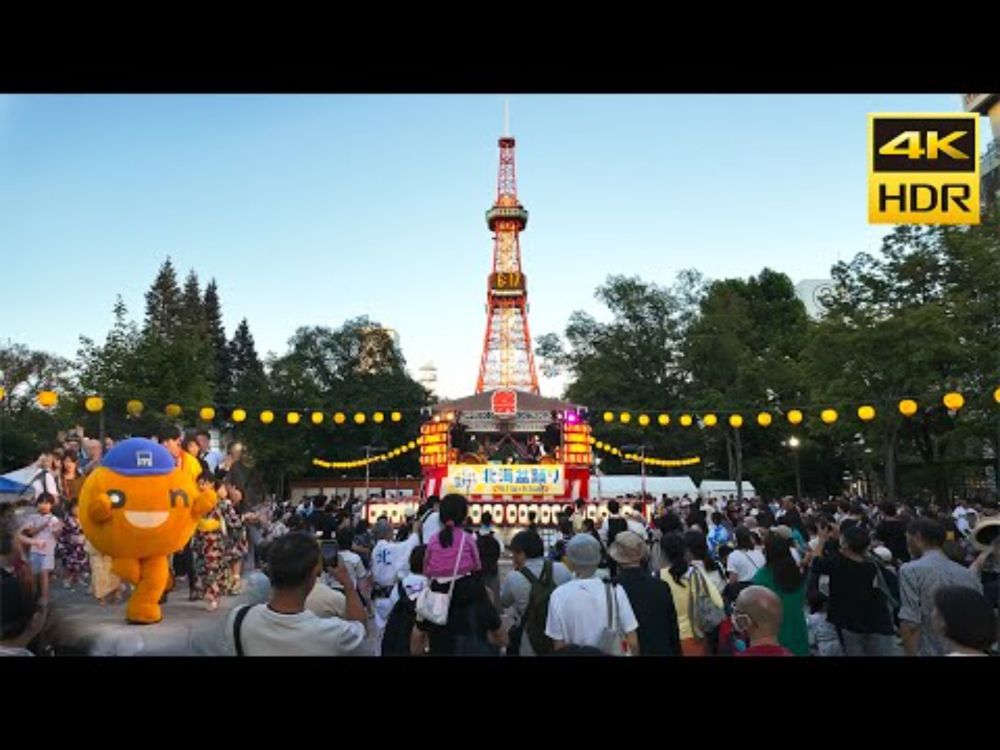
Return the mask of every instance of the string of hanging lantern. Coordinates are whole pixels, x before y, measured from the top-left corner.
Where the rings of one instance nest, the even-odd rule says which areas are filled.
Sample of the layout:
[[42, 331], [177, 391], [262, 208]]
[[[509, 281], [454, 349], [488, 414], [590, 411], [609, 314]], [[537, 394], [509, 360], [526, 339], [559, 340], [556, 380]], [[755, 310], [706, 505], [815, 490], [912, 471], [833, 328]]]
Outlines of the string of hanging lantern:
[[417, 448], [417, 444], [415, 440], [411, 440], [383, 453], [359, 459], [344, 461], [328, 461], [316, 458], [312, 461], [313, 465], [323, 468], [332, 469], [346, 469], [361, 468], [379, 462], [385, 462], [401, 456]]

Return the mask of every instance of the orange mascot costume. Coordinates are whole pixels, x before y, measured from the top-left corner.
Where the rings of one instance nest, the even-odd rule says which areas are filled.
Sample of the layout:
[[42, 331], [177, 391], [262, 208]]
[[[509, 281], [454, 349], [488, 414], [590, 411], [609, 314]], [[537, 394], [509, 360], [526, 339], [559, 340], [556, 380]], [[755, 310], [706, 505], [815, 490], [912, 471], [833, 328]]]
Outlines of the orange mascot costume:
[[168, 556], [183, 549], [193, 534], [197, 521], [214, 508], [218, 498], [212, 489], [199, 490], [190, 473], [176, 467], [174, 460], [163, 446], [144, 438], [132, 438], [118, 443], [87, 478], [80, 491], [78, 516], [85, 536], [96, 549], [113, 558], [112, 571], [121, 578], [137, 586], [127, 605], [127, 620], [134, 623], [149, 624], [158, 622], [163, 618], [159, 602], [170, 578]]

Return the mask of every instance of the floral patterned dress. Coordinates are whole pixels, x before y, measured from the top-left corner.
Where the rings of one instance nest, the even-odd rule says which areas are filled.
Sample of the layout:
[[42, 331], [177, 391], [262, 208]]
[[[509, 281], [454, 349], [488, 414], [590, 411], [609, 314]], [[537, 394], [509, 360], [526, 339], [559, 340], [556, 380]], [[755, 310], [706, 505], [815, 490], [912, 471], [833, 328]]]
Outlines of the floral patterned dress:
[[232, 568], [234, 564], [243, 560], [249, 549], [248, 535], [245, 523], [239, 510], [230, 500], [226, 499], [218, 504], [225, 525], [224, 554], [227, 574], [223, 594], [233, 594], [238, 592], [240, 582], [237, 577], [232, 574]]
[[225, 552], [225, 528], [223, 512], [220, 506], [227, 501], [220, 501], [212, 511], [200, 520], [191, 541], [194, 578], [191, 593], [191, 599], [208, 599], [217, 600], [228, 591], [229, 582], [229, 567]]
[[90, 572], [89, 556], [85, 546], [85, 539], [78, 518], [70, 513], [65, 520], [57, 541], [57, 555], [61, 560], [63, 568], [67, 576], [75, 578], [82, 576]]

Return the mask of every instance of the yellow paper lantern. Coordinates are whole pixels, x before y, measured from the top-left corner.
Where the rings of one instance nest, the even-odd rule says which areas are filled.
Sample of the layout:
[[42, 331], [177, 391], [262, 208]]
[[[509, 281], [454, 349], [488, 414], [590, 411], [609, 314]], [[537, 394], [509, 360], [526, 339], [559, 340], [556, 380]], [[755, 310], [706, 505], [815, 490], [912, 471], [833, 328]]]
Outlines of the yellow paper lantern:
[[273, 422], [274, 418], [274, 413], [270, 410], [266, 410], [260, 413], [260, 421], [264, 424], [269, 424]]
[[703, 424], [708, 427], [712, 427], [716, 426], [718, 420], [715, 414], [708, 414], [703, 417]]
[[346, 419], [346, 415], [342, 412], [337, 412], [333, 415], [333, 419], [335, 424], [340, 425], [345, 423]]
[[669, 425], [670, 421], [670, 415], [662, 414], [658, 416], [658, 424], [661, 426], [665, 426]]
[[875, 418], [876, 410], [871, 405], [863, 405], [858, 408], [857, 412], [859, 419], [866, 422], [871, 421]]
[[955, 392], [950, 392], [944, 395], [943, 400], [944, 405], [951, 411], [956, 411], [960, 409], [964, 406], [965, 400], [961, 393]]
[[127, 401], [126, 407], [127, 413], [134, 417], [139, 417], [143, 413], [144, 405], [142, 401], [135, 399]]
[[237, 408], [232, 411], [231, 417], [233, 422], [240, 423], [246, 420], [247, 414], [245, 410], [240, 408]]
[[375, 412], [373, 415], [373, 421], [378, 424], [384, 423], [384, 413], [380, 412]]
[[[993, 392], [994, 400], [998, 403], [1000, 403], [1000, 386]], [[0, 389], [0, 401], [3, 397], [2, 389]]]
[[787, 417], [789, 423], [793, 425], [799, 425], [803, 420], [803, 415], [801, 411], [797, 409], [793, 409], [788, 412]]
[[411, 450], [417, 447], [415, 441], [410, 441], [408, 444], [408, 446]]
[[168, 404], [165, 408], [165, 413], [167, 417], [172, 418], [177, 418], [181, 415], [183, 410], [181, 406], [177, 404]]
[[397, 411], [393, 411], [390, 416], [392, 422], [398, 423], [402, 420], [402, 416], [401, 412]]
[[215, 417], [216, 413], [213, 407], [206, 406], [201, 408], [199, 414], [201, 420], [207, 422], [211, 422]]
[[590, 445], [594, 445], [596, 441], [596, 440], [593, 436], [589, 436], [588, 438], [588, 442]]
[[300, 421], [300, 413], [293, 411], [287, 414], [286, 420], [289, 425], [297, 425]]
[[826, 424], [832, 424], [837, 421], [838, 413], [833, 409], [824, 409], [821, 413], [821, 420]]
[[[0, 386], [0, 403], [4, 400], [6, 396], [6, 392], [4, 387]], [[998, 393], [1000, 393], [1000, 390], [998, 390]], [[1000, 400], [1000, 398], [997, 399]]]
[[650, 419], [648, 415], [643, 414], [639, 416], [638, 421], [640, 425], [644, 427], [649, 425]]
[[735, 429], [739, 429], [743, 424], [743, 419], [741, 415], [736, 414], [729, 416], [729, 423], [731, 427]]
[[324, 420], [324, 413], [316, 411], [311, 414], [311, 420], [314, 425], [320, 425]]
[[354, 415], [354, 422], [359, 425], [363, 424], [366, 420], [366, 414], [359, 412]]
[[43, 390], [37, 395], [37, 400], [40, 405], [45, 408], [52, 408], [58, 403], [58, 396], [54, 391], [48, 390]]
[[619, 416], [620, 421], [625, 424], [629, 423], [631, 420], [631, 416], [629, 412], [622, 412]]
[[682, 414], [679, 419], [680, 425], [683, 427], [687, 427], [691, 426], [693, 422], [693, 418], [687, 414]]
[[614, 415], [611, 411], [607, 411], [603, 413], [603, 420], [607, 423], [614, 421]]
[[97, 396], [91, 396], [86, 399], [85, 404], [86, 410], [91, 413], [96, 413], [102, 411], [104, 407], [103, 399]]
[[763, 427], [767, 427], [771, 425], [773, 420], [772, 415], [767, 412], [760, 412], [757, 416], [757, 422], [759, 426]]
[[907, 417], [911, 417], [917, 412], [918, 408], [917, 402], [911, 399], [905, 399], [900, 401], [898, 406], [900, 413]]

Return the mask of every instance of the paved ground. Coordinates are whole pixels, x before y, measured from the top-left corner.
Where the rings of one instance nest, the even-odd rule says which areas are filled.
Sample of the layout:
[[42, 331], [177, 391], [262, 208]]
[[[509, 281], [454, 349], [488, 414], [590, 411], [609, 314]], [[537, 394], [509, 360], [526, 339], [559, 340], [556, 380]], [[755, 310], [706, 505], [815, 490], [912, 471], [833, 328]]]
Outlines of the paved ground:
[[[187, 579], [179, 579], [163, 608], [164, 619], [156, 625], [133, 625], [125, 622], [125, 604], [102, 606], [80, 586], [75, 590], [65, 590], [58, 581], [53, 588], [49, 619], [44, 636], [60, 655], [127, 656], [151, 656], [210, 655], [219, 653], [218, 640], [226, 614], [245, 600], [241, 597], [225, 597], [216, 612], [208, 612], [203, 601], [188, 601]], [[501, 579], [511, 570], [510, 559], [500, 559]], [[367, 653], [374, 653], [374, 638], [369, 637]]]
[[46, 640], [55, 646], [57, 654], [106, 656], [119, 655], [136, 656], [200, 655], [211, 652], [210, 643], [220, 632], [220, 622], [229, 610], [241, 602], [237, 597], [224, 597], [217, 612], [207, 612], [203, 601], [189, 601], [186, 581], [179, 581], [163, 607], [164, 619], [155, 625], [132, 625], [125, 621], [125, 604], [102, 606], [88, 593], [80, 589], [69, 591], [54, 588], [49, 618], [45, 633]]

